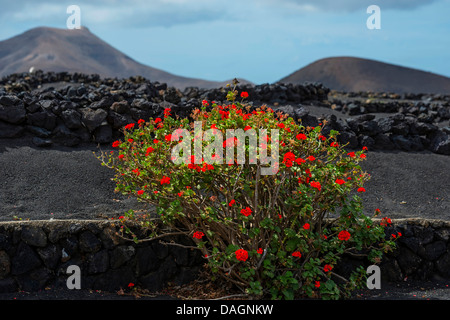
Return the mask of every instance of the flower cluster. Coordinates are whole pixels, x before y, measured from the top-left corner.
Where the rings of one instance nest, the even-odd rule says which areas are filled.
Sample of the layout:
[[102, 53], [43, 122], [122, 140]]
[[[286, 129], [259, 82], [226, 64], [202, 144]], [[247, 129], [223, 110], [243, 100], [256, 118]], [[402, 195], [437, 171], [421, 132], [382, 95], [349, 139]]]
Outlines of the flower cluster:
[[243, 249], [240, 249], [236, 251], [235, 254], [237, 260], [245, 262], [248, 258], [248, 253], [247, 251]]
[[349, 240], [351, 235], [350, 234], [347, 230], [343, 230], [339, 232], [338, 236], [339, 240], [343, 241], [347, 241]]
[[252, 211], [250, 207], [245, 207], [247, 208], [241, 209], [240, 213], [241, 211], [241, 214], [247, 217], [251, 215]]
[[199, 231], [195, 231], [197, 232], [194, 232], [193, 237], [194, 238], [198, 239], [202, 239], [204, 235], [204, 233]]

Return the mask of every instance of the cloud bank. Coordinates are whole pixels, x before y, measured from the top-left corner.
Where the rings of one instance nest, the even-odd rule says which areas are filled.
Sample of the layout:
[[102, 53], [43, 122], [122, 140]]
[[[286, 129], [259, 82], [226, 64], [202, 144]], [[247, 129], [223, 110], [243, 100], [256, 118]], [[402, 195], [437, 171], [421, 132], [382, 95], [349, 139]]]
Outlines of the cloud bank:
[[106, 24], [113, 23], [120, 26], [141, 27], [152, 27], [156, 26], [169, 27], [178, 25], [225, 20], [245, 20], [247, 16], [251, 17], [258, 14], [254, 12], [270, 12], [278, 14], [307, 14], [313, 12], [333, 12], [337, 14], [358, 11], [364, 12], [369, 5], [376, 4], [383, 10], [410, 10], [442, 0], [346, 0], [342, 1], [328, 0], [248, 0], [244, 2], [236, 0], [146, 0], [134, 0], [120, 1], [116, 0], [80, 1], [74, 1], [67, 3], [55, 0], [46, 0], [39, 2], [28, 0], [17, 0], [2, 3], [2, 9], [0, 13], [0, 17], [3, 21], [12, 22], [26, 22], [46, 24], [58, 22], [64, 23], [67, 16], [66, 9], [68, 5], [73, 4], [77, 5], [81, 8], [82, 18], [82, 23], [88, 25], [102, 23]]

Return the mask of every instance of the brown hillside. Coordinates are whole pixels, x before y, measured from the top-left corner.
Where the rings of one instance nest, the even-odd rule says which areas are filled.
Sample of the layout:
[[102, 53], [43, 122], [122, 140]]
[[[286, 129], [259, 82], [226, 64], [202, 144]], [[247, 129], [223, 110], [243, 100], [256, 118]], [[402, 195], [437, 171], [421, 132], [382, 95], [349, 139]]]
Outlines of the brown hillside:
[[450, 93], [450, 78], [432, 73], [419, 70], [362, 58], [346, 57], [333, 57], [316, 61], [280, 80], [279, 82], [286, 83], [302, 83], [306, 81], [315, 82], [320, 82], [331, 89], [350, 92], [366, 91], [381, 92], [412, 93], [439, 93], [446, 94]]
[[98, 74], [103, 77], [122, 78], [140, 75], [152, 81], [166, 82], [169, 86], [174, 86], [182, 89], [188, 86], [194, 86], [204, 88], [213, 88], [221, 86], [231, 81], [217, 82], [179, 76], [141, 64], [111, 46], [93, 34], [86, 27], [78, 30], [61, 29], [45, 27], [38, 27], [6, 40], [0, 42], [0, 77], [14, 73], [27, 72], [32, 67], [46, 71], [61, 72], [59, 71], [77, 72], [91, 74]]

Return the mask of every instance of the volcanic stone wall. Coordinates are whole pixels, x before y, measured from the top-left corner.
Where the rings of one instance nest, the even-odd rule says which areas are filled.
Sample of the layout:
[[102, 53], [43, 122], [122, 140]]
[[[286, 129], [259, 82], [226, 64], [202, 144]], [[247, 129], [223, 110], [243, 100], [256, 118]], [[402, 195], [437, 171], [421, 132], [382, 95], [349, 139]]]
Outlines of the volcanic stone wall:
[[[397, 248], [392, 252], [385, 254], [380, 265], [382, 280], [392, 282], [406, 281], [407, 279], [428, 280], [435, 280], [450, 279], [450, 222], [448, 221], [417, 218], [409, 218], [407, 219], [392, 219], [393, 224], [385, 229], [386, 238], [390, 238], [394, 235], [402, 234], [396, 239]], [[350, 263], [350, 265], [361, 264], [362, 261], [352, 257], [342, 264]], [[367, 260], [363, 264], [368, 265]]]
[[[110, 221], [88, 220], [62, 220], [44, 221], [16, 221], [0, 223], [0, 293], [23, 291], [31, 292], [41, 290], [47, 287], [66, 288], [68, 266], [75, 265], [81, 268], [81, 289], [91, 289], [113, 291], [125, 288], [131, 283], [153, 292], [160, 290], [170, 282], [180, 285], [196, 279], [205, 262], [198, 250], [171, 245], [163, 245], [158, 240], [139, 243], [123, 239], [117, 234], [120, 230], [120, 226]], [[394, 252], [385, 255], [380, 266], [383, 281], [402, 281], [406, 278], [422, 279], [450, 279], [450, 222], [436, 220], [430, 221], [418, 219], [393, 220], [393, 225], [386, 230], [386, 238], [401, 231], [402, 235], [397, 241], [398, 247]], [[336, 269], [349, 270], [359, 265], [368, 265], [367, 261], [352, 257], [346, 257]], [[164, 239], [185, 246], [192, 245], [191, 239], [183, 238]], [[133, 229], [139, 236], [139, 229]]]
[[[80, 220], [56, 220], [52, 221], [0, 222], [0, 293], [23, 291], [31, 292], [41, 290], [48, 286], [67, 288], [66, 284], [69, 276], [66, 271], [70, 265], [79, 266], [81, 273], [81, 289], [92, 289], [110, 291], [126, 288], [131, 283], [156, 291], [161, 289], [170, 281], [179, 285], [195, 280], [203, 262], [199, 251], [172, 245], [163, 245], [157, 240], [137, 244], [118, 236], [120, 227], [108, 221]], [[192, 245], [189, 239], [173, 238], [163, 239], [187, 246]]]
[[[120, 129], [127, 124], [152, 117], [162, 117], [165, 108], [171, 108], [174, 113], [181, 117], [188, 117], [195, 108], [199, 108], [203, 99], [225, 101], [227, 90], [223, 89], [204, 90], [197, 88], [188, 88], [183, 92], [163, 84], [151, 82], [139, 77], [119, 80], [115, 79], [101, 79], [95, 75], [37, 72], [33, 74], [14, 74], [0, 81], [0, 138], [18, 138], [27, 134], [32, 136], [34, 144], [39, 147], [49, 147], [56, 143], [68, 146], [76, 146], [83, 142], [106, 144], [121, 136]], [[296, 103], [309, 100], [322, 100], [327, 98], [328, 89], [319, 84], [293, 85], [266, 85], [248, 88], [254, 101]]]
[[[31, 136], [34, 144], [39, 147], [48, 147], [57, 144], [74, 147], [84, 142], [91, 143], [107, 144], [122, 136], [120, 130], [124, 125], [143, 119], [162, 117], [164, 108], [171, 108], [173, 113], [181, 117], [188, 117], [194, 108], [200, 108], [202, 100], [215, 101], [219, 103], [226, 103], [227, 88], [209, 89], [187, 88], [182, 92], [163, 83], [152, 82], [140, 77], [124, 79], [101, 79], [96, 75], [91, 75], [60, 73], [44, 73], [40, 71], [33, 74], [14, 74], [0, 80], [0, 138], [18, 138], [26, 135]], [[306, 126], [316, 126], [324, 120], [328, 120], [324, 130], [325, 134], [331, 129], [340, 131], [339, 141], [354, 149], [366, 146], [373, 149], [415, 151], [429, 150], [441, 154], [450, 154], [450, 126], [445, 126], [445, 122], [450, 119], [450, 99], [444, 95], [439, 102], [425, 96], [418, 102], [403, 102], [396, 98], [386, 102], [373, 101], [367, 102], [354, 101], [346, 102], [334, 99], [328, 100], [329, 89], [318, 83], [306, 83], [302, 85], [283, 84], [239, 85], [237, 90], [249, 92], [251, 102], [255, 107], [266, 104], [279, 111], [285, 112]], [[308, 109], [308, 105], [330, 108], [343, 113], [345, 120], [339, 119], [334, 115], [327, 115], [322, 118], [311, 115]], [[392, 115], [375, 118], [377, 113], [389, 113]]]

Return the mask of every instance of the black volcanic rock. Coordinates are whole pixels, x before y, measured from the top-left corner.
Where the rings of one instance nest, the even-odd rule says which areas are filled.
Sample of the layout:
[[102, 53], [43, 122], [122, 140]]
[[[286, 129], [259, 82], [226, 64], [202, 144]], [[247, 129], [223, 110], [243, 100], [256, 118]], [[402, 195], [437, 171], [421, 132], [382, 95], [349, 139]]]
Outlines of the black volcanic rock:
[[25, 127], [21, 126], [19, 126], [7, 123], [3, 121], [0, 121], [0, 138], [16, 138], [21, 136], [25, 130]]
[[106, 118], [108, 114], [105, 110], [101, 109], [97, 109], [95, 110], [88, 108], [82, 108], [81, 110], [80, 108], [81, 116], [81, 120], [84, 125], [92, 132], [103, 123], [103, 122]]
[[[141, 77], [117, 80], [92, 75], [48, 72], [38, 71], [34, 73], [13, 74], [0, 80], [0, 99], [4, 104], [0, 105], [0, 138], [14, 138], [31, 135], [35, 146], [50, 147], [54, 145], [76, 146], [83, 142], [99, 144], [107, 144], [122, 137], [121, 129], [127, 124], [162, 116], [165, 108], [170, 108], [174, 116], [190, 117], [194, 109], [202, 107], [202, 100], [219, 104], [228, 104], [226, 97], [227, 88], [202, 89], [190, 87], [182, 91], [159, 82], [151, 82]], [[443, 124], [450, 109], [450, 97], [443, 95], [432, 97], [421, 95], [416, 96], [420, 101], [400, 101], [399, 95], [380, 93], [345, 93], [338, 99], [333, 91], [329, 100], [330, 90], [319, 83], [305, 83], [300, 85], [288, 84], [265, 84], [254, 86], [240, 83], [236, 88], [237, 92], [247, 91], [251, 111], [264, 104], [276, 111], [287, 114], [305, 127], [315, 127], [323, 121], [322, 131], [326, 137], [332, 129], [339, 132], [338, 141], [350, 148], [368, 147], [381, 150], [393, 150], [416, 151], [429, 150], [435, 153], [448, 154], [448, 131]]]
[[435, 134], [430, 143], [430, 150], [435, 153], [447, 155], [450, 155], [450, 135], [442, 132], [438, 132], [440, 133]]
[[70, 129], [77, 129], [82, 127], [81, 117], [81, 113], [74, 109], [69, 109], [62, 112], [61, 113], [61, 117], [65, 125]]
[[24, 104], [21, 100], [14, 96], [0, 96], [0, 120], [10, 123], [15, 124], [23, 123], [26, 117], [26, 112]]

